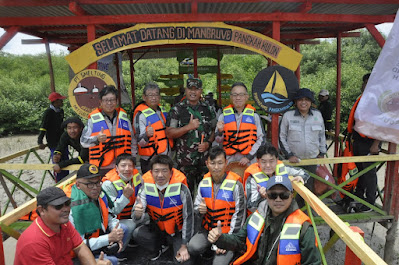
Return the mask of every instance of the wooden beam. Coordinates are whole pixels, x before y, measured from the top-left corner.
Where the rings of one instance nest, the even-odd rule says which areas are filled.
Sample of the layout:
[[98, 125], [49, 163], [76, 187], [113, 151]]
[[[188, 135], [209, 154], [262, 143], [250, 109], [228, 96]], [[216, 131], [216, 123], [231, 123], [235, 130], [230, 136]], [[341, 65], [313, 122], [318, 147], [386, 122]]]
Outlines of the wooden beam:
[[303, 159], [298, 163], [291, 163], [287, 160], [283, 160], [284, 164], [294, 166], [316, 165], [319, 164], [336, 164], [340, 163], [361, 162], [375, 162], [394, 161], [398, 161], [399, 159], [399, 154], [384, 155], [380, 154], [380, 155], [363, 156], [343, 157], [323, 158], [307, 159]]
[[385, 42], [385, 40], [381, 33], [376, 29], [375, 25], [371, 24], [366, 24], [366, 27], [367, 29], [374, 38], [378, 44], [381, 48], [384, 46]]
[[189, 14], [191, 22], [244, 21], [273, 21], [290, 22], [294, 21], [303, 22], [333, 22], [340, 21], [344, 23], [353, 23], [376, 24], [394, 21], [395, 15], [362, 15], [330, 14], [318, 14], [286, 13], [277, 12], [273, 13], [220, 13], [178, 14], [148, 14], [126, 15], [87, 16], [83, 16], [73, 17], [69, 16], [51, 17], [0, 17], [0, 24], [2, 27], [13, 26], [37, 26], [58, 25], [94, 25], [117, 24], [146, 23], [154, 23], [187, 22], [187, 17]]
[[[53, 170], [54, 164], [37, 164], [25, 163], [27, 164], [21, 163], [12, 163], [8, 164], [4, 163], [0, 163], [0, 169], [9, 170]], [[81, 164], [73, 164], [75, 165], [71, 165], [64, 168], [62, 169], [69, 170], [78, 170], [81, 166]]]
[[0, 38], [0, 50], [18, 33], [19, 29], [20, 28], [16, 26], [12, 26], [11, 28], [5, 29], [5, 31]]
[[305, 187], [302, 183], [296, 182], [292, 182], [294, 188], [309, 204], [323, 219], [340, 237], [346, 244], [366, 265], [377, 264], [386, 264], [364, 241], [362, 237], [357, 233], [353, 232], [337, 215], [332, 211], [315, 195]]

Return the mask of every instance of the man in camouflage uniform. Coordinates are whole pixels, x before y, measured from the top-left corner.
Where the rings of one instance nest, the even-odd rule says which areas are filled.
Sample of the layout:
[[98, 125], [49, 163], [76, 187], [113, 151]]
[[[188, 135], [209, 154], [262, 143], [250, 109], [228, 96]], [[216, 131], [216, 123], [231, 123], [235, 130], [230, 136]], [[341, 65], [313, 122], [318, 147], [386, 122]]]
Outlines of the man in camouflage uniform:
[[195, 184], [198, 184], [203, 175], [208, 171], [205, 165], [205, 158], [207, 150], [210, 148], [214, 138], [214, 134], [216, 123], [216, 117], [214, 112], [206, 101], [200, 100], [202, 92], [202, 81], [197, 78], [191, 78], [187, 80], [186, 99], [173, 106], [168, 116], [166, 124], [167, 127], [166, 132], [168, 138], [175, 139], [176, 157], [178, 168], [186, 175], [191, 193], [194, 190]]

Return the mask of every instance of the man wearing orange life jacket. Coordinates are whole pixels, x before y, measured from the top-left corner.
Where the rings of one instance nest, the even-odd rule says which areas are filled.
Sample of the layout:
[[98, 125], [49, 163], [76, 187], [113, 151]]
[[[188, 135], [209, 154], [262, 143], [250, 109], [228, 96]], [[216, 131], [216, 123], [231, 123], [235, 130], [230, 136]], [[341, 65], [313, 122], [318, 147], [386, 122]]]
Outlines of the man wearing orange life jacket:
[[[353, 155], [355, 156], [378, 155], [380, 150], [380, 141], [368, 137], [358, 132], [354, 128], [355, 121], [354, 117], [356, 108], [361, 96], [360, 96], [352, 108], [348, 121], [348, 132], [351, 137], [353, 141]], [[355, 195], [363, 199], [369, 203], [374, 205], [376, 199], [377, 189], [377, 177], [376, 168], [374, 168], [369, 171], [358, 178], [358, 181], [355, 190]], [[372, 163], [361, 162], [357, 162], [356, 166], [359, 172], [371, 165]], [[363, 75], [363, 83], [361, 88], [361, 92], [363, 93], [368, 81], [370, 74]], [[355, 210], [361, 212], [367, 212], [372, 210], [368, 207], [363, 205], [358, 209]]]
[[[132, 210], [138, 191], [142, 184], [141, 180], [141, 176], [137, 169], [134, 166], [134, 158], [129, 154], [122, 154], [117, 157], [116, 162], [116, 168], [108, 172], [103, 179], [102, 190], [106, 193], [113, 204], [111, 211], [116, 215], [120, 223], [125, 225], [128, 229], [128, 242], [132, 238], [133, 232], [136, 227], [136, 223], [133, 221], [131, 216]], [[123, 252], [128, 245], [124, 245], [122, 251]]]
[[[233, 172], [226, 172], [227, 163], [226, 154], [223, 148], [217, 146], [211, 148], [207, 157], [206, 164], [209, 170], [200, 183], [194, 204], [194, 212], [202, 218], [202, 225], [199, 232], [193, 236], [188, 245], [190, 255], [197, 256], [205, 252], [211, 245], [207, 239], [209, 231], [217, 225], [218, 221], [221, 222], [221, 229], [223, 233], [230, 234], [237, 232], [241, 227], [245, 219], [245, 199], [243, 187], [240, 181], [241, 177]], [[213, 263], [215, 265], [229, 264], [233, 256], [233, 252], [220, 248], [216, 248]]]
[[279, 175], [287, 177], [290, 176], [294, 176], [293, 181], [299, 181], [303, 183], [309, 178], [309, 175], [302, 169], [285, 166], [283, 162], [278, 159], [278, 151], [272, 144], [267, 144], [260, 147], [257, 152], [257, 162], [247, 168], [244, 173], [244, 189], [247, 200], [247, 211], [248, 215], [252, 213], [257, 209], [258, 205], [263, 199], [261, 195], [261, 189], [265, 189], [268, 179], [275, 175]]
[[261, 265], [317, 265], [321, 264], [320, 254], [317, 248], [313, 227], [311, 226], [309, 217], [300, 210], [293, 198], [291, 181], [287, 178], [282, 176], [274, 176], [269, 179], [266, 187], [267, 201], [261, 202], [256, 212], [251, 215], [238, 233], [234, 234], [223, 234], [219, 226], [211, 230], [208, 237], [209, 243], [215, 243], [217, 247], [231, 250], [241, 252], [242, 255], [233, 262], [234, 265], [243, 264], [248, 261], [248, 264]]
[[115, 159], [120, 154], [127, 153], [131, 154], [135, 157], [137, 153], [136, 139], [132, 135], [132, 126], [125, 111], [121, 108], [117, 108], [118, 100], [117, 101], [118, 92], [115, 87], [111, 85], [103, 88], [99, 93], [100, 103], [100, 107], [92, 111], [89, 115], [88, 122], [82, 133], [80, 141], [84, 148], [89, 148], [89, 162], [101, 168], [105, 173], [115, 167]]
[[232, 85], [230, 97], [232, 104], [223, 109], [223, 115], [219, 116], [216, 128], [216, 142], [222, 143], [227, 155], [228, 162], [239, 161], [241, 165], [249, 165], [256, 162], [256, 152], [264, 141], [264, 130], [259, 115], [255, 112], [255, 108], [249, 104], [246, 103], [249, 98], [247, 87], [241, 82], [237, 82]]
[[[95, 257], [98, 257], [101, 251], [108, 253], [105, 258], [111, 261], [113, 265], [118, 265], [117, 251], [121, 249], [127, 242], [127, 229], [125, 225], [119, 223], [119, 222], [109, 210], [107, 197], [101, 190], [101, 176], [98, 167], [92, 164], [85, 163], [81, 166], [77, 173], [76, 183], [72, 183], [64, 187], [65, 194], [71, 198], [71, 212], [69, 219], [83, 239], [85, 244], [91, 249]], [[110, 243], [112, 251], [110, 253]]]
[[166, 126], [165, 126], [167, 115], [164, 109], [160, 105], [160, 90], [157, 84], [153, 83], [149, 83], [144, 87], [143, 96], [144, 103], [138, 105], [134, 110], [133, 125], [134, 132], [137, 139], [138, 148], [138, 152], [140, 156], [140, 165], [142, 174], [146, 173], [149, 169], [150, 159], [155, 155], [160, 154], [169, 155], [173, 146], [173, 140], [166, 137]]
[[[191, 195], [186, 178], [183, 173], [178, 170], [173, 168], [173, 161], [169, 156], [163, 155], [156, 155], [151, 160], [151, 170], [143, 175], [143, 185], [140, 190], [134, 206], [134, 210], [132, 214], [134, 220], [142, 222], [144, 217], [144, 212], [147, 211], [150, 217], [150, 225], [142, 225], [136, 228], [133, 235], [136, 242], [152, 252], [150, 260], [157, 260], [170, 244], [173, 246], [174, 263], [192, 264], [187, 248], [187, 244], [192, 236], [194, 225], [194, 219]], [[160, 247], [163, 243], [164, 247]]]

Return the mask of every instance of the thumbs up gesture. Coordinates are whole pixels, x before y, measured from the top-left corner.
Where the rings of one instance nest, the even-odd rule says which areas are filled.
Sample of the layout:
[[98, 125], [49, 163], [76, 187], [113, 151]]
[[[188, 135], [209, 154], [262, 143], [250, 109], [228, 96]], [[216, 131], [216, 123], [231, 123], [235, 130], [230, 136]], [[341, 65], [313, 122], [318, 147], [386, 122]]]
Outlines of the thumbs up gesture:
[[190, 121], [188, 125], [190, 128], [190, 130], [194, 130], [198, 128], [200, 124], [199, 119], [195, 118], [195, 120], [193, 114], [191, 114]]
[[144, 212], [144, 208], [140, 198], [141, 197], [137, 196], [136, 201], [136, 203], [134, 207], [134, 214], [136, 219], [140, 219]]
[[119, 223], [112, 229], [111, 233], [108, 234], [108, 239], [110, 243], [122, 241], [124, 233], [122, 228], [119, 228]]
[[154, 134], [154, 129], [151, 125], [151, 122], [149, 122], [147, 127], [146, 128], [146, 133], [147, 137], [152, 137]]
[[222, 234], [221, 222], [220, 219], [217, 223], [217, 227], [213, 228], [208, 234], [208, 241], [213, 244], [214, 243], [217, 241]]
[[202, 201], [199, 205], [198, 209], [200, 213], [201, 214], [205, 214], [207, 211], [207, 207], [205, 201], [205, 199], [202, 199]]
[[130, 184], [129, 182], [123, 189], [123, 194], [126, 198], [130, 199], [129, 198], [133, 195], [134, 191], [131, 185]]
[[105, 133], [104, 134], [104, 129], [105, 128], [101, 127], [101, 131], [100, 132], [97, 136], [98, 141], [102, 143], [104, 143], [106, 141], [107, 137]]
[[112, 265], [111, 261], [107, 260], [104, 260], [104, 253], [105, 252], [101, 251], [100, 255], [97, 261], [96, 262], [97, 265]]
[[266, 198], [267, 197], [266, 192], [266, 188], [261, 186], [258, 184], [257, 183], [257, 188], [262, 198]]

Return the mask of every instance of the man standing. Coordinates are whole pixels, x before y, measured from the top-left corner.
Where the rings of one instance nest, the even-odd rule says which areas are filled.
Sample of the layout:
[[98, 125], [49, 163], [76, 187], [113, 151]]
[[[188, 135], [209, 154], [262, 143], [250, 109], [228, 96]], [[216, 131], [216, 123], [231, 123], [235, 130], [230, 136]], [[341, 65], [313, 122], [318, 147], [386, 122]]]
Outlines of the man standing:
[[114, 86], [110, 85], [103, 88], [99, 94], [100, 102], [100, 106], [90, 113], [87, 125], [84, 129], [80, 140], [83, 147], [89, 148], [89, 162], [107, 171], [115, 167], [115, 159], [119, 154], [126, 153], [136, 155], [137, 151], [136, 142], [132, 134], [132, 129], [131, 124], [125, 111], [121, 108], [117, 108], [118, 102], [117, 98], [118, 92]]
[[176, 156], [178, 168], [186, 175], [189, 187], [193, 193], [195, 185], [199, 182], [198, 176], [202, 176], [207, 170], [204, 162], [206, 153], [214, 139], [214, 133], [216, 122], [215, 114], [207, 103], [201, 100], [202, 88], [202, 81], [197, 78], [191, 78], [187, 80], [186, 99], [173, 106], [168, 116], [166, 126], [167, 126], [166, 133], [167, 137], [171, 139], [175, 139], [176, 149]]
[[133, 218], [138, 221], [142, 221], [144, 217], [144, 212], [147, 211], [150, 217], [150, 224], [139, 226], [134, 232], [135, 241], [142, 245], [145, 248], [153, 252], [150, 260], [157, 260], [166, 248], [162, 249], [160, 245], [164, 244], [173, 246], [174, 262], [177, 263], [191, 264], [190, 256], [187, 250], [187, 244], [192, 236], [194, 225], [193, 208], [192, 203], [191, 194], [187, 186], [186, 178], [183, 173], [178, 170], [173, 168], [173, 161], [169, 156], [163, 155], [156, 155], [151, 160], [151, 170], [143, 175], [143, 187], [139, 190], [139, 195], [134, 207]]
[[247, 166], [255, 162], [256, 153], [258, 149], [264, 141], [264, 130], [259, 115], [255, 113], [256, 109], [251, 105], [246, 103], [249, 98], [247, 87], [241, 82], [237, 82], [232, 85], [230, 97], [232, 104], [223, 109], [223, 115], [220, 115], [218, 119], [216, 131], [216, 142], [222, 143], [227, 155], [228, 162], [233, 162], [238, 161], [242, 166]]
[[234, 265], [242, 264], [248, 261], [256, 265], [294, 265], [298, 264], [305, 265], [317, 265], [321, 264], [320, 255], [316, 245], [314, 232], [309, 217], [299, 209], [293, 197], [293, 190], [291, 182], [288, 178], [281, 176], [272, 176], [267, 183], [266, 190], [267, 201], [261, 202], [256, 212], [251, 215], [238, 233], [234, 234], [223, 234], [218, 227], [211, 230], [208, 237], [209, 242], [214, 243], [220, 248], [236, 251], [247, 250], [240, 257], [233, 262]]
[[22, 234], [19, 238], [17, 243], [15, 255], [14, 265], [26, 265], [55, 264], [64, 265], [68, 264], [72, 265], [72, 259], [70, 253], [72, 250], [82, 264], [96, 264], [94, 257], [89, 249], [83, 242], [80, 236], [68, 219], [71, 207], [71, 201], [61, 189], [56, 187], [49, 187], [39, 192], [37, 196], [37, 212], [39, 216], [32, 223]]
[[294, 180], [304, 183], [304, 179], [306, 180], [310, 177], [301, 169], [296, 169], [285, 165], [282, 161], [278, 160], [278, 150], [272, 145], [267, 144], [260, 147], [257, 152], [257, 162], [247, 168], [244, 173], [244, 189], [247, 200], [247, 210], [249, 215], [257, 209], [258, 205], [263, 199], [260, 193], [261, 189], [265, 189], [268, 181], [273, 176], [278, 175], [286, 177], [290, 176], [294, 176]]
[[[317, 110], [310, 107], [314, 100], [313, 92], [306, 88], [299, 89], [294, 99], [296, 108], [285, 112], [280, 123], [279, 141], [281, 150], [289, 161], [292, 163], [298, 163], [302, 159], [322, 158], [327, 151], [325, 133], [324, 122], [321, 113]], [[303, 168], [315, 174], [317, 165], [311, 165], [309, 166], [303, 166]], [[313, 178], [310, 178], [306, 185], [313, 192]]]
[[[45, 145], [43, 143], [43, 139], [46, 135], [47, 145], [51, 152], [51, 157], [53, 160], [54, 153], [59, 141], [61, 136], [63, 132], [62, 126], [61, 126], [64, 119], [64, 112], [62, 108], [63, 104], [63, 100], [67, 98], [56, 92], [52, 92], [48, 97], [51, 103], [44, 113], [42, 118], [42, 122], [40, 128], [40, 132], [38, 138], [39, 149], [44, 149]], [[66, 173], [62, 174], [55, 171], [54, 175], [56, 182], [66, 176]], [[64, 160], [68, 159], [67, 149], [63, 150], [63, 154], [62, 159]]]
[[[55, 164], [53, 168], [55, 172], [59, 173], [62, 172], [66, 172], [63, 174], [58, 174], [56, 181], [58, 182], [70, 172], [65, 170], [61, 171], [61, 168], [63, 168], [73, 164], [82, 164], [88, 161], [88, 149], [82, 147], [80, 143], [80, 139], [84, 125], [79, 117], [73, 117], [68, 119], [62, 123], [62, 128], [67, 130], [61, 136], [60, 140], [54, 152], [53, 160]], [[68, 150], [68, 145], [75, 149], [78, 153], [78, 157], [64, 160], [62, 158]]]
[[143, 94], [144, 102], [135, 108], [133, 118], [134, 132], [137, 138], [138, 150], [140, 157], [140, 165], [142, 174], [146, 173], [149, 169], [150, 159], [155, 155], [160, 154], [169, 155], [173, 146], [173, 140], [166, 137], [166, 128], [165, 126], [167, 114], [164, 109], [160, 105], [160, 90], [157, 84], [153, 83], [149, 83], [144, 87]]
[[119, 224], [119, 220], [114, 217], [109, 211], [107, 197], [101, 190], [101, 177], [97, 166], [85, 163], [81, 166], [77, 173], [76, 183], [72, 183], [64, 187], [64, 191], [71, 199], [71, 214], [69, 218], [72, 223], [83, 239], [85, 239], [85, 243], [97, 258], [101, 251], [108, 253], [105, 258], [111, 261], [113, 265], [117, 265], [119, 260], [115, 256], [127, 242], [127, 228], [123, 224]]
[[[351, 137], [353, 141], [353, 155], [355, 156], [378, 155], [380, 150], [380, 141], [375, 139], [370, 138], [354, 130], [354, 125], [355, 121], [354, 117], [356, 109], [361, 97], [361, 94], [350, 111], [350, 115], [348, 121], [348, 132]], [[354, 194], [359, 197], [371, 204], [374, 205], [376, 199], [377, 187], [377, 175], [376, 168], [372, 168], [371, 170], [359, 177]], [[371, 165], [372, 163], [361, 162], [357, 162], [356, 166], [359, 172]], [[368, 81], [370, 74], [363, 75], [363, 83], [361, 88], [361, 92], [363, 93]], [[355, 210], [362, 212], [367, 212], [372, 210], [365, 205], [361, 205], [359, 209]]]
[[[134, 166], [134, 158], [129, 154], [121, 154], [116, 159], [116, 168], [108, 172], [103, 179], [102, 189], [108, 196], [112, 202], [113, 206], [111, 210], [116, 215], [120, 223], [125, 225], [128, 229], [127, 236], [127, 243], [132, 238], [133, 232], [136, 227], [136, 223], [132, 219], [131, 215], [133, 206], [135, 202], [138, 191], [141, 186], [141, 176], [137, 169]], [[127, 245], [123, 245], [122, 252], [126, 249]], [[123, 258], [119, 256], [120, 260]]]
[[333, 108], [330, 102], [329, 101], [329, 91], [325, 89], [322, 89], [319, 93], [318, 98], [320, 103], [318, 109], [321, 112], [324, 122], [325, 129], [330, 132], [331, 130], [332, 132], [332, 114]]
[[[200, 183], [194, 205], [195, 214], [202, 216], [202, 225], [200, 231], [191, 238], [188, 248], [190, 255], [197, 256], [205, 252], [211, 245], [207, 239], [209, 232], [219, 224], [221, 232], [227, 234], [231, 234], [239, 231], [245, 219], [245, 200], [243, 187], [240, 181], [241, 177], [233, 172], [226, 172], [227, 163], [226, 154], [221, 147], [216, 146], [210, 149], [206, 163], [209, 170]], [[229, 264], [234, 254], [232, 251], [227, 251], [222, 248], [217, 248], [215, 256], [213, 260], [213, 265], [220, 265]]]

